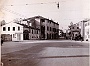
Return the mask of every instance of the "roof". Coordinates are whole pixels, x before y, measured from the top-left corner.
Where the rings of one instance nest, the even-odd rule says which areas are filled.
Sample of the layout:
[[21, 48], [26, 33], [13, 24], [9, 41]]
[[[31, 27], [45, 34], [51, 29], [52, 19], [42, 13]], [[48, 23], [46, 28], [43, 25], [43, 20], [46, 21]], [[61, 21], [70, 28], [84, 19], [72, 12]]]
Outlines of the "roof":
[[21, 25], [26, 28], [29, 28], [39, 30], [39, 28], [35, 28], [31, 26], [29, 26], [25, 24], [17, 23], [17, 24]]
[[2, 26], [6, 25], [10, 23], [14, 23], [17, 24], [16, 22], [10, 22], [8, 23], [6, 23], [3, 25]]
[[49, 20], [49, 21], [54, 23], [55, 24], [59, 25], [57, 21], [57, 23], [52, 20], [49, 19], [41, 16], [35, 16], [30, 18], [24, 19], [23, 20], [23, 21], [27, 21], [28, 20], [37, 18]]

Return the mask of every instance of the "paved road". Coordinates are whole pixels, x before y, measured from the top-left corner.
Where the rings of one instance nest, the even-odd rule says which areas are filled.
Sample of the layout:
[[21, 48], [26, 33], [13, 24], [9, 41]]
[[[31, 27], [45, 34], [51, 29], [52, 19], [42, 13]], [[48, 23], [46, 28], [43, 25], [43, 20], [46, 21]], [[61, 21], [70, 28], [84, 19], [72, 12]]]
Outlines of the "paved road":
[[46, 40], [44, 41], [32, 41], [16, 42], [7, 42], [3, 44], [2, 49], [2, 61], [4, 64], [4, 66], [51, 66], [49, 65], [54, 66], [89, 66], [89, 43], [81, 42], [70, 41], [62, 40], [63, 41], [57, 40]]

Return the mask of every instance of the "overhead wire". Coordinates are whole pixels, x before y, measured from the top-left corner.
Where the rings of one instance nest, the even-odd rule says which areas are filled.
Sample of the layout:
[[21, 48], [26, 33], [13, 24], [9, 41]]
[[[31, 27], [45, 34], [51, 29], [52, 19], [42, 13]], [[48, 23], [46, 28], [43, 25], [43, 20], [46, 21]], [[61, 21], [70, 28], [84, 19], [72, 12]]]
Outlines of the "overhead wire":
[[[33, 3], [29, 4], [29, 3], [24, 4], [20, 4], [14, 5], [16, 4], [5, 5], [3, 6], [7, 6], [2, 8], [2, 9], [13, 14], [17, 15], [21, 17], [28, 18], [26, 16], [16, 12], [5, 7], [9, 6], [13, 7], [14, 6], [27, 6], [32, 5], [36, 5], [49, 4], [56, 4], [57, 6], [58, 7], [57, 3], [58, 4], [60, 3], [58, 2], [49, 2], [45, 3], [41, 2], [42, 3]], [[65, 10], [68, 11], [76, 11], [74, 10]], [[49, 11], [52, 12], [58, 12], [56, 11]], [[29, 13], [30, 13], [30, 12], [29, 11]]]
[[[52, 4], [57, 2], [49, 2], [45, 3], [41, 2], [43, 3], [37, 3], [27, 4], [29, 3], [25, 4], [13, 5], [14, 4], [8, 5], [3, 5], [6, 6], [12, 6], [10, 7], [17, 6], [23, 6], [27, 5], [25, 6], [31, 5], [35, 5], [48, 4]], [[12, 10], [8, 9], [4, 7], [2, 7], [2, 9], [13, 14], [23, 17], [27, 17], [26, 16], [16, 12]]]
[[48, 4], [53, 4], [58, 2], [49, 2], [45, 3], [41, 2], [42, 3], [33, 3], [29, 4], [31, 3], [21, 4], [8, 4], [3, 6], [21, 6], [32, 5], [37, 5]]

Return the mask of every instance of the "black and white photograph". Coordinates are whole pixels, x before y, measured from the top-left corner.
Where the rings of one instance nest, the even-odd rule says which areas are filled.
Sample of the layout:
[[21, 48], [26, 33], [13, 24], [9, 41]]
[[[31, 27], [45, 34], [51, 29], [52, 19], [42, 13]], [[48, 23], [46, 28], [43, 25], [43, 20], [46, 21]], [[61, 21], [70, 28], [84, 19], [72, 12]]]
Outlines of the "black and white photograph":
[[88, 0], [0, 0], [0, 42], [1, 40], [0, 49], [0, 66], [89, 66], [90, 53], [89, 49], [90, 43], [90, 1]]

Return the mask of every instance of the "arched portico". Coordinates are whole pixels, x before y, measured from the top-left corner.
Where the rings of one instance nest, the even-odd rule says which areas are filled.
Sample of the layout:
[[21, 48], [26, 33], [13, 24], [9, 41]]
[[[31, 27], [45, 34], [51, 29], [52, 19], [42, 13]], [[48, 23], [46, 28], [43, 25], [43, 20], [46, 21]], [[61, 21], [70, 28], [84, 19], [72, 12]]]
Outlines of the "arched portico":
[[23, 33], [23, 39], [25, 40], [29, 40], [29, 31], [27, 30], [26, 29]]

